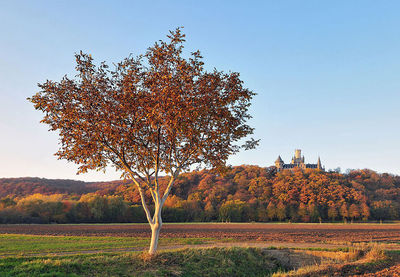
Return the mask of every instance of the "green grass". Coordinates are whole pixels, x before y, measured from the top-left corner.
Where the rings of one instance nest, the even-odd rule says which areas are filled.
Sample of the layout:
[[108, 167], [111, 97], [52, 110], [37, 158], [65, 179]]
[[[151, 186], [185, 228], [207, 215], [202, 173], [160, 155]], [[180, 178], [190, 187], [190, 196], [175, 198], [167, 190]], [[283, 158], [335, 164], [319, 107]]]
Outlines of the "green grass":
[[152, 258], [147, 258], [141, 253], [125, 253], [74, 255], [58, 257], [51, 256], [41, 257], [24, 257], [5, 258], [0, 260], [0, 276], [103, 276], [216, 276], [267, 276], [280, 269], [278, 262], [259, 249], [251, 248], [209, 248], [205, 249], [188, 249], [172, 251], [160, 251], [156, 257]]
[[[27, 255], [41, 253], [54, 253], [82, 251], [109, 250], [115, 249], [116, 250], [126, 248], [147, 248], [150, 242], [148, 238], [122, 237], [95, 237], [73, 236], [49, 236], [27, 235], [5, 234], [0, 234], [0, 256], [11, 255]], [[172, 245], [195, 245], [207, 243], [215, 241], [215, 239], [209, 238], [161, 238], [159, 244], [161, 246]]]
[[[280, 269], [278, 262], [259, 249], [249, 248], [212, 248], [169, 250], [160, 250], [157, 256], [149, 258], [143, 251], [132, 251], [130, 248], [147, 249], [149, 242], [149, 238], [118, 237], [51, 236], [23, 235], [11, 234], [2, 234], [0, 238], [0, 261], [0, 276], [103, 276], [237, 276], [266, 276]], [[232, 240], [218, 240], [210, 238], [161, 238], [159, 246], [178, 245], [186, 246]], [[86, 250], [100, 251], [96, 253], [81, 253]]]

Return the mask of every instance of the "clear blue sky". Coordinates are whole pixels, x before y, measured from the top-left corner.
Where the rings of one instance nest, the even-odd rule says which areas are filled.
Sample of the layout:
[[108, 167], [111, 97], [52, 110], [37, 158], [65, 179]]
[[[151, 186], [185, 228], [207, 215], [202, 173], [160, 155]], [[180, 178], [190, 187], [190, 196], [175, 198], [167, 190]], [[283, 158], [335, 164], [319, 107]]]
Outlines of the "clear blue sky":
[[169, 30], [182, 25], [187, 36], [186, 51], [199, 49], [205, 58], [207, 68], [240, 72], [246, 86], [258, 94], [253, 101], [251, 123], [256, 129], [255, 137], [261, 139], [260, 148], [233, 156], [228, 162], [233, 165], [251, 164], [271, 166], [279, 154], [288, 163], [296, 147], [302, 149], [307, 162], [316, 162], [319, 155], [326, 168], [370, 168], [379, 172], [400, 173], [400, 15], [400, 1], [92, 1], [2, 1], [0, 6], [0, 177], [36, 176], [50, 178], [68, 178], [86, 180], [107, 180], [118, 179], [119, 175], [112, 171], [75, 176], [76, 166], [56, 159], [53, 155], [57, 150], [57, 135], [47, 131], [47, 126], [38, 123], [42, 116], [25, 99], [38, 91], [37, 84], [49, 79], [59, 81], [64, 74], [74, 75], [74, 53], [82, 50], [89, 53], [98, 61], [116, 62], [130, 54], [140, 54], [157, 40], [164, 39]]

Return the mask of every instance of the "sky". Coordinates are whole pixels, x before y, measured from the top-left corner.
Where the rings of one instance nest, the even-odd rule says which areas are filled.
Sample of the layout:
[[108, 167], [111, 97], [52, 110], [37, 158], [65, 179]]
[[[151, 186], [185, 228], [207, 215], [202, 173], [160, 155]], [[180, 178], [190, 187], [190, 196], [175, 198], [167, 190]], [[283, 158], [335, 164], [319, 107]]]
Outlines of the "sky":
[[380, 172], [400, 174], [400, 1], [231, 1], [51, 1], [0, 1], [0, 177], [33, 177], [103, 181], [119, 179], [120, 174], [112, 170], [76, 175], [77, 165], [57, 159], [54, 155], [58, 148], [58, 134], [49, 131], [46, 125], [39, 123], [43, 115], [25, 99], [39, 91], [37, 84], [49, 80], [58, 81], [66, 74], [71, 77], [75, 75], [75, 54], [81, 50], [92, 55], [96, 62], [115, 63], [128, 56], [141, 54], [156, 41], [165, 39], [169, 31], [183, 25], [186, 36], [185, 53], [201, 50], [207, 70], [238, 71], [246, 87], [257, 93], [253, 100], [250, 112], [253, 117], [248, 123], [255, 128], [254, 138], [261, 140], [257, 150], [239, 152], [228, 160], [231, 165], [251, 164], [265, 167], [273, 165], [279, 154], [287, 164], [297, 148], [301, 149], [307, 163], [316, 163], [319, 155], [326, 169], [357, 169], [367, 168]]

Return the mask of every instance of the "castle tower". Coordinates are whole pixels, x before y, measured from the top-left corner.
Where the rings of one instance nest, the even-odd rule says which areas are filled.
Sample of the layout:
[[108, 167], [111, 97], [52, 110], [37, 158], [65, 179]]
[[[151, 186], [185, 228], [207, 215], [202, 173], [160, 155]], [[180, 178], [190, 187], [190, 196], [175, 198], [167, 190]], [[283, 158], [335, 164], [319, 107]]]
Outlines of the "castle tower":
[[275, 165], [277, 169], [277, 171], [279, 171], [283, 169], [284, 162], [283, 161], [281, 157], [280, 158], [280, 154], [275, 162]]
[[318, 157], [317, 168], [317, 169], [322, 170], [322, 165], [321, 164], [320, 157]]
[[300, 149], [296, 149], [295, 152], [295, 154], [293, 158], [292, 159], [291, 164], [293, 164], [297, 167], [301, 167], [301, 166], [303, 163], [304, 156], [302, 159], [301, 155], [301, 151]]

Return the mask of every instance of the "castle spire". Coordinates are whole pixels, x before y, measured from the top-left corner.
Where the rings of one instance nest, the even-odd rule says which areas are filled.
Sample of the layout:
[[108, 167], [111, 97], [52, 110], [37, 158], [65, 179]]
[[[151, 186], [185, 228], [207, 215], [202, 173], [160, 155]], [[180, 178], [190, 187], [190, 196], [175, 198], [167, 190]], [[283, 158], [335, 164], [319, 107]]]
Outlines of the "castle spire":
[[275, 160], [275, 165], [277, 169], [278, 172], [283, 169], [284, 162], [283, 161], [280, 155], [279, 155], [276, 161]]
[[321, 160], [320, 162], [320, 157], [318, 157], [318, 160], [317, 167], [320, 171], [322, 169]]

